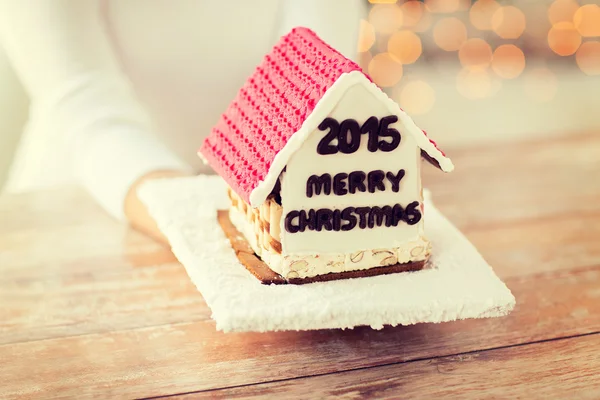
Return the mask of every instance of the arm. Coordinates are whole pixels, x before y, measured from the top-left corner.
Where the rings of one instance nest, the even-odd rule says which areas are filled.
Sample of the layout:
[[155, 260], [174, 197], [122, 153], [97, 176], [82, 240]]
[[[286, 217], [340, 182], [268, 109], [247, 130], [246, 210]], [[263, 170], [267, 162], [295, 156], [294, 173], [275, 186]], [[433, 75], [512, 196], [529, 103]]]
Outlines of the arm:
[[278, 30], [277, 37], [284, 35], [297, 26], [304, 26], [313, 30], [326, 42], [352, 60], [356, 60], [359, 27], [361, 18], [365, 18], [367, 11], [367, 0], [362, 0], [282, 0], [281, 18]]
[[72, 157], [73, 168], [82, 184], [108, 213], [121, 220], [126, 219], [134, 226], [156, 237], [161, 237], [135, 192], [139, 183], [157, 176], [187, 174], [192, 171], [155, 137], [148, 117], [137, 101], [127, 79], [121, 71], [101, 22], [100, 5], [97, 0], [55, 0], [49, 1], [13, 0], [0, 0], [0, 39], [11, 62], [29, 94], [34, 108], [42, 108], [53, 118], [52, 122], [59, 130]]

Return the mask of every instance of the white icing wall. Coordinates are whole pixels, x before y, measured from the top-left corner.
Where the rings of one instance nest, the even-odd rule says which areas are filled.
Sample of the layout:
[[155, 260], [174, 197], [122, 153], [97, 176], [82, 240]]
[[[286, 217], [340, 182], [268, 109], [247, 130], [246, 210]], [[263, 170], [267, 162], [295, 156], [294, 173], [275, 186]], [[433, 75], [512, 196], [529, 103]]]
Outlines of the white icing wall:
[[[284, 254], [346, 253], [362, 250], [399, 247], [405, 242], [417, 239], [423, 233], [423, 220], [412, 226], [401, 221], [397, 227], [377, 227], [370, 229], [361, 229], [357, 226], [349, 231], [306, 231], [291, 234], [284, 229], [285, 217], [290, 211], [326, 208], [335, 209], [343, 209], [347, 207], [380, 206], [400, 204], [404, 207], [414, 201], [422, 202], [420, 176], [420, 151], [411, 135], [404, 131], [401, 120], [389, 126], [401, 132], [401, 141], [399, 147], [391, 152], [378, 151], [373, 153], [367, 150], [367, 134], [363, 134], [360, 147], [355, 153], [349, 154], [340, 153], [329, 155], [321, 155], [316, 152], [319, 141], [329, 132], [315, 129], [300, 148], [289, 160], [286, 171], [283, 175], [281, 192], [283, 207], [281, 238]], [[332, 177], [337, 173], [360, 170], [366, 173], [378, 169], [396, 174], [400, 168], [407, 172], [400, 183], [400, 191], [396, 193], [392, 191], [390, 182], [385, 179], [386, 191], [368, 192], [342, 195], [316, 195], [310, 198], [306, 197], [306, 182], [311, 175], [321, 175], [328, 172]], [[329, 115], [340, 122], [350, 118], [357, 120], [361, 126], [370, 116], [384, 117], [391, 114], [360, 82], [349, 88], [338, 104]]]

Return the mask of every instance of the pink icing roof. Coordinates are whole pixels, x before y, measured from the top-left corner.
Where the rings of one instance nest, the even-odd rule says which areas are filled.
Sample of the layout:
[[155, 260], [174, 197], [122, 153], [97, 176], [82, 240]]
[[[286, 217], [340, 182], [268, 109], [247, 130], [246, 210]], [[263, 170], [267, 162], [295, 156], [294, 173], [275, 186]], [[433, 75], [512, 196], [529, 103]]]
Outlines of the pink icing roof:
[[299, 27], [294, 29], [280, 40], [244, 84], [203, 143], [199, 151], [201, 155], [216, 172], [220, 174], [234, 191], [249, 203], [250, 194], [266, 176], [273, 160], [303, 123], [327, 91], [342, 74], [362, 70], [359, 66], [322, 41], [314, 32], [306, 28]]

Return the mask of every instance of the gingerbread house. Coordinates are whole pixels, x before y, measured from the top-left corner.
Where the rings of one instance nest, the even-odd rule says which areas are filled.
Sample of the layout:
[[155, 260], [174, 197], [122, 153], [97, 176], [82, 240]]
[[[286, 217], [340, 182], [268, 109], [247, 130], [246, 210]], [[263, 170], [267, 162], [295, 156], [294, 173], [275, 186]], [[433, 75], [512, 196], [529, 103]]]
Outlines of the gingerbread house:
[[249, 244], [258, 258], [285, 281], [295, 283], [422, 269], [431, 251], [431, 246], [424, 233], [424, 213], [420, 171], [422, 158], [446, 173], [453, 170], [452, 162], [394, 101], [389, 98], [357, 65], [324, 42], [311, 29], [295, 28], [276, 44], [239, 91], [199, 150], [199, 155], [228, 183], [231, 202], [228, 218]]

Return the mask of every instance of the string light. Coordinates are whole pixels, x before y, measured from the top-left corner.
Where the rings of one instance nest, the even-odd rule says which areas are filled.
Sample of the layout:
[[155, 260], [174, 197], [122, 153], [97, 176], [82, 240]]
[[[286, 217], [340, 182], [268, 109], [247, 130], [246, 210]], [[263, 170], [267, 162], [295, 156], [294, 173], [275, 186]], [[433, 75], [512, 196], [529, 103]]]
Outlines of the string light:
[[401, 64], [409, 64], [413, 63], [418, 59], [422, 52], [422, 45], [419, 37], [414, 32], [407, 30], [403, 30], [393, 34], [389, 39], [387, 48], [389, 54], [396, 58]]
[[596, 4], [588, 4], [579, 8], [575, 13], [573, 17], [573, 21], [576, 28], [581, 35], [585, 37], [593, 37], [600, 36], [600, 7]]
[[526, 19], [524, 13], [518, 8], [514, 6], [505, 6], [497, 9], [492, 16], [491, 22], [493, 31], [500, 37], [506, 39], [516, 39], [520, 37], [524, 31], [526, 26]]
[[403, 23], [403, 14], [400, 8], [394, 4], [378, 4], [373, 6], [369, 13], [369, 21], [377, 32], [384, 34], [390, 34], [399, 29]]
[[470, 38], [461, 47], [459, 51], [459, 59], [463, 67], [471, 70], [480, 69], [485, 69], [492, 62], [492, 51], [490, 45], [482, 39], [476, 38]]
[[394, 97], [405, 111], [412, 115], [422, 115], [428, 113], [433, 107], [435, 103], [435, 91], [429, 84], [421, 80], [416, 80], [408, 83], [400, 90], [395, 92]]
[[448, 17], [440, 20], [435, 26], [433, 32], [434, 40], [437, 46], [446, 51], [458, 51], [467, 39], [467, 29], [463, 22], [456, 18], [452, 17]]
[[561, 56], [569, 56], [575, 53], [579, 47], [582, 40], [580, 35], [571, 22], [560, 22], [552, 26], [552, 27], [548, 33], [548, 43], [553, 52]]
[[492, 60], [492, 69], [499, 77], [506, 79], [513, 79], [521, 75], [525, 67], [525, 57], [523, 52], [517, 46], [510, 44], [500, 45], [494, 52]]
[[495, 0], [479, 0], [474, 3], [469, 12], [469, 17], [471, 22], [473, 26], [480, 30], [492, 30], [492, 18], [494, 14], [500, 6]]
[[403, 71], [402, 65], [393, 57], [388, 53], [379, 53], [372, 58], [368, 66], [368, 72], [370, 76], [376, 84], [382, 87], [390, 87], [399, 82], [402, 77]]
[[579, 67], [585, 74], [590, 75], [600, 75], [600, 42], [596, 41], [590, 41], [582, 44], [577, 51], [576, 56], [576, 61]]

